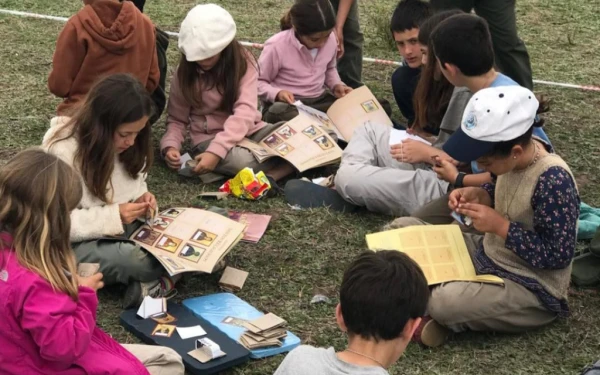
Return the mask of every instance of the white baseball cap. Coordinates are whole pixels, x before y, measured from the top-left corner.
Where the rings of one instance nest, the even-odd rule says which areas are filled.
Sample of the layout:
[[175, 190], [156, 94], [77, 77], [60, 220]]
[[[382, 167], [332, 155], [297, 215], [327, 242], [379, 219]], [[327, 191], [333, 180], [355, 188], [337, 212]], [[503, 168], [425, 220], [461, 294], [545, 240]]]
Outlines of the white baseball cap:
[[178, 48], [186, 57], [187, 61], [192, 62], [206, 59], [215, 56], [226, 48], [233, 40], [236, 34], [236, 25], [230, 13], [221, 7], [215, 4], [202, 4], [196, 6], [189, 11], [182, 23], [180, 29], [178, 43]]
[[524, 134], [533, 126], [539, 104], [533, 92], [523, 87], [515, 85], [516, 86], [507, 86], [493, 87], [481, 90], [472, 96], [464, 111], [460, 128], [444, 143], [443, 150], [451, 157], [461, 162], [471, 162], [487, 154], [492, 151], [495, 143], [513, 140]]

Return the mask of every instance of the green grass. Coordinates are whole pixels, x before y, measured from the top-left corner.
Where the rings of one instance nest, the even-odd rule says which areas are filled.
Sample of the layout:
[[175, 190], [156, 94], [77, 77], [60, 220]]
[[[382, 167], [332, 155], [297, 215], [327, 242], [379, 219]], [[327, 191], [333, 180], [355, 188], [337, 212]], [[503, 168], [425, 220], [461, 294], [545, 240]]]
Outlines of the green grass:
[[[271, 226], [259, 244], [239, 244], [227, 259], [231, 265], [249, 271], [250, 276], [240, 296], [261, 310], [274, 312], [288, 320], [291, 329], [307, 344], [343, 348], [345, 340], [335, 325], [333, 305], [309, 305], [310, 299], [317, 290], [337, 301], [337, 289], [344, 268], [353, 257], [365, 248], [364, 234], [378, 230], [390, 218], [373, 214], [347, 215], [332, 213], [324, 209], [305, 211], [290, 210], [282, 198], [256, 202], [244, 202], [230, 199], [218, 205], [274, 215]], [[595, 291], [574, 291], [571, 296], [572, 317], [537, 331], [518, 336], [468, 333], [458, 336], [439, 349], [431, 350], [412, 345], [391, 372], [397, 374], [574, 374], [599, 357], [600, 337], [597, 314], [600, 309], [600, 298]], [[0, 32], [3, 37], [3, 52], [0, 56], [0, 159], [5, 160], [21, 149], [39, 144], [58, 102], [47, 90], [46, 83], [56, 38], [62, 27], [62, 23], [0, 15]], [[517, 2], [520, 33], [528, 46], [536, 79], [600, 85], [600, 70], [596, 67], [600, 56], [600, 43], [597, 36], [600, 31], [600, 0], [522, 0]], [[538, 85], [536, 91], [546, 93], [554, 101], [547, 119], [547, 130], [560, 154], [568, 161], [576, 174], [583, 199], [593, 206], [600, 206], [600, 135], [597, 128], [600, 115], [600, 94]], [[240, 40], [261, 42], [277, 31], [278, 20], [291, 1], [261, 0], [227, 0], [217, 2], [230, 10], [237, 22]], [[162, 207], [190, 204], [200, 191], [213, 191], [215, 187], [176, 177], [159, 162], [151, 171], [149, 185]], [[365, 32], [365, 56], [397, 59], [397, 54], [381, 36], [382, 15], [391, 14], [394, 4], [392, 0], [361, 1], [362, 26]], [[176, 31], [185, 14], [198, 1], [186, 0], [148, 0], [146, 12], [162, 29]], [[118, 323], [120, 289], [112, 288], [101, 292], [99, 325], [122, 342], [136, 342]], [[0, 0], [0, 8], [68, 16], [77, 11], [81, 3], [73, 0]], [[393, 101], [389, 84], [392, 69], [388, 67], [364, 64], [364, 81], [378, 95]], [[218, 276], [193, 276], [179, 286], [179, 299], [217, 292]], [[283, 356], [248, 363], [230, 370], [228, 374], [272, 374]], [[177, 59], [176, 42], [172, 41], [169, 53], [171, 71]], [[164, 128], [162, 121], [155, 129], [155, 139], [159, 139]]]

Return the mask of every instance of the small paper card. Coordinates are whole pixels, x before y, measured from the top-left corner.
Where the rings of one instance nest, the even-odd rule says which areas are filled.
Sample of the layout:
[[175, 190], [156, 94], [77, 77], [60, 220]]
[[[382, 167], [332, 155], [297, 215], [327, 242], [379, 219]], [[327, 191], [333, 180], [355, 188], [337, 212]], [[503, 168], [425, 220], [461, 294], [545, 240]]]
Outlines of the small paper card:
[[418, 136], [413, 135], [403, 130], [393, 129], [391, 129], [389, 142], [390, 146], [398, 144], [407, 139], [410, 139], [418, 141], [424, 143], [428, 145], [431, 145], [431, 143], [424, 139]]
[[183, 176], [192, 177], [193, 175], [192, 171], [188, 164], [188, 162], [193, 160], [189, 153], [185, 153], [184, 155], [181, 155], [180, 159], [181, 165], [180, 169], [178, 173]]
[[145, 223], [150, 226], [152, 226], [157, 216], [158, 210], [158, 206], [153, 206], [155, 207], [149, 206], [146, 212], [146, 214]]
[[199, 325], [195, 325], [197, 326], [185, 327], [177, 327], [177, 331], [182, 339], [186, 339], [194, 337], [202, 336], [206, 335], [206, 334], [205, 330]]
[[78, 276], [83, 277], [89, 277], [95, 274], [99, 271], [100, 265], [101, 264], [95, 263], [81, 263], [78, 265], [77, 272]]
[[149, 318], [156, 315], [165, 313], [167, 310], [167, 304], [165, 298], [153, 298], [149, 296], [146, 296], [143, 301], [138, 310], [137, 315], [145, 319]]
[[258, 334], [264, 331], [266, 331], [283, 326], [288, 323], [285, 320], [279, 317], [272, 313], [269, 313], [265, 315], [247, 323], [248, 324], [244, 324], [245, 328], [246, 328], [253, 333]]
[[228, 266], [225, 270], [218, 284], [224, 289], [233, 291], [237, 291], [241, 290], [248, 276], [248, 272], [233, 268]]
[[196, 349], [188, 353], [188, 354], [202, 363], [206, 363], [214, 359], [219, 358], [226, 355], [220, 348], [220, 346], [213, 341], [208, 338], [203, 338], [196, 340]]

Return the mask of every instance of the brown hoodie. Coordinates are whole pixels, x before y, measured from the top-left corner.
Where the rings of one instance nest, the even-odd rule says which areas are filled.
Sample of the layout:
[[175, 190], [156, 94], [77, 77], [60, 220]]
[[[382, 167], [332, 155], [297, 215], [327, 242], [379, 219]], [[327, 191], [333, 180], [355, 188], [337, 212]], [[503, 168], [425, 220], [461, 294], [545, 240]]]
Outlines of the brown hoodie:
[[155, 40], [155, 28], [151, 21], [136, 8], [134, 4], [128, 1], [121, 3], [114, 0], [97, 0], [83, 8], [68, 21], [58, 38], [53, 58], [53, 68], [48, 79], [49, 90], [55, 95], [65, 99], [57, 108], [58, 115], [69, 115], [76, 104], [83, 100], [93, 84], [100, 78], [114, 73], [129, 73], [138, 78], [151, 94], [157, 86], [159, 79], [159, 71]]

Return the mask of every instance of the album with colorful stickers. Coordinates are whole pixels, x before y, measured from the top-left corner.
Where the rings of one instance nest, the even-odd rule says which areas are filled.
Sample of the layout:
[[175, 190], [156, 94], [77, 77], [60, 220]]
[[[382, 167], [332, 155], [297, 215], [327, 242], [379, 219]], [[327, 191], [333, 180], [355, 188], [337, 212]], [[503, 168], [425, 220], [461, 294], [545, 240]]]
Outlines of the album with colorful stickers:
[[334, 138], [348, 143], [357, 127], [367, 122], [392, 127], [392, 122], [378, 101], [367, 87], [363, 86], [352, 91], [342, 98], [335, 101], [326, 113], [322, 112], [298, 102], [294, 103], [299, 112], [298, 116], [287, 122], [258, 142], [247, 139], [242, 140], [238, 145], [251, 151], [256, 159], [261, 162], [273, 157], [281, 157], [293, 165], [300, 173], [310, 169], [338, 162], [341, 158], [342, 150], [337, 144]]
[[134, 232], [130, 239], [148, 251], [163, 265], [171, 276], [185, 272], [200, 272], [211, 273], [216, 266], [244, 236], [246, 225], [235, 221], [216, 213], [194, 208], [177, 208], [168, 209], [157, 214], [144, 225]]

